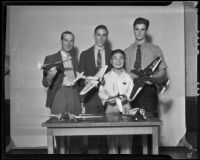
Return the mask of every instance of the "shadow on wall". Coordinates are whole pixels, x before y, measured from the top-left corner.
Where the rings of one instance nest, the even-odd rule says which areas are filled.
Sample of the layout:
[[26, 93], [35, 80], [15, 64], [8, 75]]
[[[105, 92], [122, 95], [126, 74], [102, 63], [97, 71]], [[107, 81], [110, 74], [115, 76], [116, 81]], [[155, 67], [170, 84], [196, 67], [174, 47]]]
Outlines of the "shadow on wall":
[[112, 44], [110, 40], [107, 40], [105, 44], [105, 48], [113, 49], [112, 48]]
[[79, 54], [79, 50], [75, 45], [71, 51], [71, 56], [75, 58], [78, 58]]
[[147, 34], [146, 37], [146, 41], [150, 43], [154, 42], [153, 41], [153, 39], [151, 35], [149, 34]]
[[[173, 104], [173, 100], [169, 100], [165, 102], [161, 100], [159, 100], [159, 106], [163, 106], [163, 113], [166, 114], [168, 113], [171, 108]], [[159, 109], [160, 111], [160, 108]]]

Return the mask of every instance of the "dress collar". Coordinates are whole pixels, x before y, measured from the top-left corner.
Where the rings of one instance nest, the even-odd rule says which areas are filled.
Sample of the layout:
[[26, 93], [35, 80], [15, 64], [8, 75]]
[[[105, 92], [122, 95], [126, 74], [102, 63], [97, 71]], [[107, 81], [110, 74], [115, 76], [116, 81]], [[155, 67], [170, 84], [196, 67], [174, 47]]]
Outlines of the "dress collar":
[[115, 72], [113, 68], [111, 70], [113, 74], [116, 74], [114, 75], [120, 76], [124, 74], [125, 73], [125, 69], [124, 68], [120, 75], [119, 75]]

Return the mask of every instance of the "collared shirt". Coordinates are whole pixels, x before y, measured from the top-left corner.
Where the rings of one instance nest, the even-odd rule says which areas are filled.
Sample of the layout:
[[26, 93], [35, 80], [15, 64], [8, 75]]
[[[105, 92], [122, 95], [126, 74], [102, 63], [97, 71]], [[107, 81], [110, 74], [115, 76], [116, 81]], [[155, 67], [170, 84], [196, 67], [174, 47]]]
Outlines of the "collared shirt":
[[[65, 86], [71, 86], [74, 84], [72, 83], [75, 78], [74, 71], [73, 72], [73, 67], [71, 59], [69, 60], [68, 60], [64, 62], [63, 62], [64, 70], [64, 76], [62, 85]], [[61, 49], [61, 53], [62, 59], [63, 61], [70, 58], [72, 57], [64, 51], [62, 50]]]
[[[165, 63], [164, 57], [162, 51], [159, 46], [146, 42], [145, 42], [143, 43], [142, 43], [140, 48], [141, 50], [141, 69], [143, 69], [147, 67], [155, 58], [160, 57], [161, 57], [161, 61], [162, 60], [158, 70], [161, 70], [167, 68], [166, 61]], [[138, 46], [137, 42], [135, 42], [126, 49], [125, 48], [126, 60], [126, 69], [129, 74], [131, 70], [134, 69], [134, 66], [136, 58], [137, 44]]]
[[97, 67], [97, 56], [99, 49], [102, 57], [102, 66], [106, 65], [105, 64], [105, 48], [101, 48], [96, 45], [95, 44], [94, 49], [95, 63]]
[[106, 100], [111, 97], [117, 96], [118, 94], [122, 95], [126, 95], [127, 99], [129, 100], [130, 95], [133, 87], [133, 81], [130, 76], [131, 75], [127, 74], [125, 70], [119, 75], [112, 69], [112, 70], [104, 75], [104, 79], [105, 83], [99, 87], [99, 93], [98, 93], [100, 98], [101, 98], [103, 104], [105, 104], [105, 100]]

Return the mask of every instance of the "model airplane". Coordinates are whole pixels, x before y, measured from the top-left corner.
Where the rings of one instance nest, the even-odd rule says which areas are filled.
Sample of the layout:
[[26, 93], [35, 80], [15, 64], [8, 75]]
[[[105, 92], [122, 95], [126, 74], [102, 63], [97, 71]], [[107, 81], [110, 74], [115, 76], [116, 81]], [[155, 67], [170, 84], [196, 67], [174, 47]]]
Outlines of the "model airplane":
[[72, 58], [68, 58], [68, 59], [61, 61], [59, 61], [54, 63], [46, 64], [42, 64], [40, 61], [37, 66], [40, 70], [43, 69], [50, 68], [56, 66], [58, 64], [62, 63], [71, 59]]
[[112, 97], [108, 98], [105, 102], [110, 102], [112, 104], [117, 105], [119, 110], [121, 114], [124, 114], [123, 104], [122, 106], [123, 102], [125, 102], [127, 99], [128, 98], [124, 95], [119, 95]]
[[123, 114], [126, 115], [133, 116], [136, 121], [140, 119], [141, 119], [145, 120], [150, 119], [146, 117], [146, 111], [142, 108], [134, 108], [130, 110], [129, 111], [127, 114]]
[[82, 114], [76, 115], [66, 112], [67, 113], [52, 114], [42, 114], [45, 116], [56, 117], [59, 121], [70, 120], [76, 121], [82, 119], [80, 120], [95, 118], [100, 118], [104, 117], [100, 115], [86, 114]]
[[138, 76], [138, 78], [135, 78], [134, 81], [134, 86], [130, 96], [131, 101], [132, 100], [136, 99], [135, 98], [142, 89], [145, 84], [146, 81], [149, 81], [154, 84], [159, 88], [160, 93], [163, 93], [165, 91], [169, 84], [170, 80], [167, 79], [162, 81], [152, 78], [151, 75], [153, 75], [157, 70], [161, 62], [161, 58], [159, 57], [158, 57], [150, 63], [144, 70], [138, 70], [140, 71], [134, 70], [133, 70], [130, 72]]
[[89, 92], [92, 88], [97, 87], [100, 82], [102, 82], [103, 76], [104, 75], [106, 71], [108, 66], [106, 65], [104, 66], [97, 72], [95, 76], [89, 76], [84, 78], [84, 79], [88, 79], [90, 80], [89, 82], [82, 90], [79, 94], [82, 95], [84, 95]]

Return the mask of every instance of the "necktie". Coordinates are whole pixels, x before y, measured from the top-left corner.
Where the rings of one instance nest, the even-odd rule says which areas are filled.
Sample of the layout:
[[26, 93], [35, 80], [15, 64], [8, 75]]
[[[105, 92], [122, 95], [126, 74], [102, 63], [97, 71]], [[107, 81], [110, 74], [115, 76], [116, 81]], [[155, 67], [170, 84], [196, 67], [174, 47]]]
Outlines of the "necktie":
[[102, 51], [98, 50], [97, 57], [97, 68], [101, 68], [102, 65], [102, 61], [101, 52]]
[[141, 45], [138, 45], [137, 51], [136, 54], [136, 58], [134, 66], [135, 69], [137, 70], [141, 69], [141, 50], [140, 49]]

